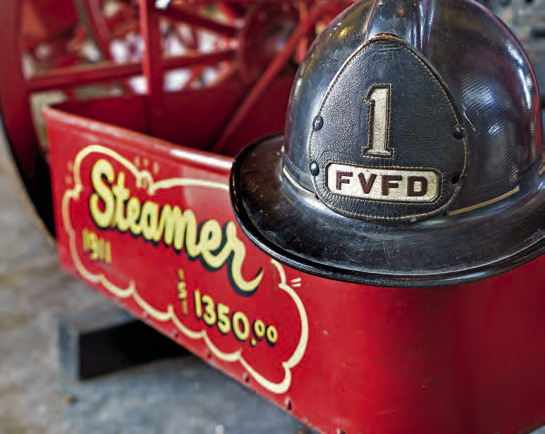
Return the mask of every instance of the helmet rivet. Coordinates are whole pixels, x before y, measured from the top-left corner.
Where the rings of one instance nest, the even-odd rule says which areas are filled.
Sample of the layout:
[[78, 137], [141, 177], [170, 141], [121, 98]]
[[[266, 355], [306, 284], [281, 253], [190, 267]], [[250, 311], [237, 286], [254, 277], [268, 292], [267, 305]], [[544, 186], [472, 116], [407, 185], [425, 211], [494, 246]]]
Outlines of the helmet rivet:
[[453, 126], [452, 131], [452, 136], [456, 139], [460, 140], [464, 138], [466, 134], [466, 130], [465, 129], [462, 125], [458, 124], [457, 124]]
[[316, 116], [313, 121], [313, 129], [316, 130], [320, 130], [323, 126], [323, 122], [324, 124], [323, 118], [320, 116]]
[[319, 167], [317, 163], [315, 162], [311, 162], [310, 165], [310, 172], [313, 176], [317, 176], [319, 173]]

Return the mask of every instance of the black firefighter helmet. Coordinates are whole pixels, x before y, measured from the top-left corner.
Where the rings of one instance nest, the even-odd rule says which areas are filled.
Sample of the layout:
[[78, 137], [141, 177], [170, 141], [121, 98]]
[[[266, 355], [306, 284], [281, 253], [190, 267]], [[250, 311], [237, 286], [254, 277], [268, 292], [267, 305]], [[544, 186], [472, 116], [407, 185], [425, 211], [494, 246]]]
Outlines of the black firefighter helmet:
[[506, 26], [485, 8], [470, 0], [366, 0], [351, 7], [325, 27], [298, 70], [292, 91], [285, 135], [264, 139], [243, 150], [236, 159], [231, 174], [231, 198], [238, 221], [249, 238], [270, 256], [296, 269], [328, 278], [382, 286], [442, 286], [478, 280], [508, 271], [535, 258], [545, 252], [545, 184], [540, 105], [535, 76], [522, 47]]

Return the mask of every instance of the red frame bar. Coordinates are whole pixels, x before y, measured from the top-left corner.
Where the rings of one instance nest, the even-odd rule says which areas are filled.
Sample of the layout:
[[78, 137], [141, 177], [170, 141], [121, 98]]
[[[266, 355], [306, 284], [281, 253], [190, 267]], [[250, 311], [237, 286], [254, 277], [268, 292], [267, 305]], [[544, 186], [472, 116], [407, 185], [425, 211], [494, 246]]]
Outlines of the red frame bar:
[[[27, 88], [29, 92], [34, 92], [47, 91], [53, 89], [64, 89], [96, 82], [119, 80], [142, 74], [144, 70], [142, 64], [138, 62], [134, 62], [123, 64], [116, 64], [112, 62], [83, 67], [77, 66], [54, 69], [46, 73], [35, 75], [28, 79], [27, 84]], [[163, 70], [166, 71], [181, 68], [188, 68], [197, 65], [212, 65], [226, 61], [233, 61], [236, 55], [236, 51], [232, 49], [225, 50], [207, 54], [186, 55], [164, 59], [162, 62]]]

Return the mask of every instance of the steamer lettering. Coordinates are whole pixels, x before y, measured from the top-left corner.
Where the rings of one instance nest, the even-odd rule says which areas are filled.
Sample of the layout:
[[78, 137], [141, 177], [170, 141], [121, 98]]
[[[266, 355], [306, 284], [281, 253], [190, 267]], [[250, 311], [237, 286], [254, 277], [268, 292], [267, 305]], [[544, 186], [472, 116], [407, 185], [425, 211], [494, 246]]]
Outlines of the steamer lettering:
[[408, 169], [380, 169], [363, 167], [334, 163], [327, 165], [327, 188], [331, 193], [344, 196], [380, 201], [423, 203], [433, 202], [438, 197], [440, 179], [438, 174], [432, 170]]
[[89, 204], [90, 213], [96, 225], [102, 229], [116, 229], [122, 232], [128, 231], [135, 237], [140, 237], [149, 242], [158, 243], [162, 241], [165, 246], [173, 248], [177, 254], [184, 250], [189, 259], [199, 259], [207, 269], [218, 270], [226, 264], [230, 280], [239, 295], [250, 296], [255, 292], [263, 276], [262, 268], [254, 279], [246, 280], [242, 275], [242, 268], [246, 253], [245, 245], [237, 237], [235, 224], [229, 220], [222, 228], [218, 221], [211, 219], [199, 223], [193, 211], [188, 209], [182, 210], [178, 205], [160, 204], [151, 200], [142, 201], [131, 194], [131, 190], [125, 186], [125, 175], [123, 171], [115, 172], [111, 163], [101, 158], [92, 167], [91, 179], [94, 192], [90, 195]]

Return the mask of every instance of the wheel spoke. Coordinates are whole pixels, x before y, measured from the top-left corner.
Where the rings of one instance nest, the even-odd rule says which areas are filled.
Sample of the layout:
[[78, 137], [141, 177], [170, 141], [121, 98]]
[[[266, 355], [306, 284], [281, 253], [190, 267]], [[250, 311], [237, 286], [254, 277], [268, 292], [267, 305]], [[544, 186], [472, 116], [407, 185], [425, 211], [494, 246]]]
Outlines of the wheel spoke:
[[108, 41], [112, 41], [116, 39], [121, 39], [127, 36], [128, 34], [138, 32], [140, 25], [137, 21], [132, 21], [119, 26], [114, 29], [108, 36]]
[[100, 0], [76, 0], [75, 3], [79, 11], [80, 16], [84, 17], [84, 21], [88, 28], [92, 36], [94, 36], [94, 41], [106, 59], [110, 59], [111, 57], [109, 51], [108, 40], [109, 42], [109, 30], [107, 24], [102, 15], [102, 6]]
[[170, 57], [163, 60], [165, 70], [170, 70], [180, 68], [184, 68], [202, 65], [206, 65], [208, 66], [227, 61], [234, 61], [236, 57], [236, 50], [232, 49], [226, 49], [222, 50], [219, 50], [215, 52], [203, 54], [197, 51], [183, 56]]
[[232, 38], [236, 37], [239, 30], [237, 27], [232, 26], [215, 21], [188, 11], [183, 7], [177, 4], [171, 4], [166, 10], [157, 10], [158, 13], [173, 20], [182, 22], [195, 27], [212, 31], [216, 34]]

